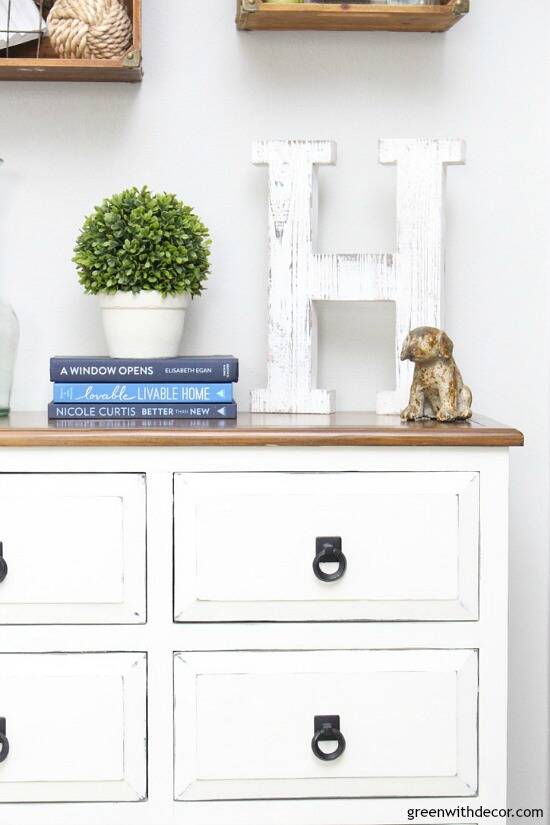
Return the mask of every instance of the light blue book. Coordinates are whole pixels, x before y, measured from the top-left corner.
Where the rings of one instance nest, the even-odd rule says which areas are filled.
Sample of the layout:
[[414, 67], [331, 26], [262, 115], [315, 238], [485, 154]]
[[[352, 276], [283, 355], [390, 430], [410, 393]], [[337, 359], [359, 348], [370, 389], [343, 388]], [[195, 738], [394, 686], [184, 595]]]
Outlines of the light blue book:
[[208, 384], [204, 383], [89, 383], [54, 383], [53, 401], [57, 403], [78, 403], [82, 404], [103, 402], [112, 403], [116, 402], [150, 404], [167, 403], [216, 403], [233, 401], [232, 385], [227, 383]]

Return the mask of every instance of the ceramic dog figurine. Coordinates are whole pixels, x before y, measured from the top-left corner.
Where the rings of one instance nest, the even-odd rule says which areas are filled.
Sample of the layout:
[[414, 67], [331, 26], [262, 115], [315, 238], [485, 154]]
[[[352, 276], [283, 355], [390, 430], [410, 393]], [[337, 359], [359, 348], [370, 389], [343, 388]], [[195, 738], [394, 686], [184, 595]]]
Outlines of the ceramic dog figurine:
[[433, 327], [420, 327], [411, 331], [404, 342], [401, 354], [401, 360], [411, 360], [415, 365], [414, 376], [410, 392], [409, 404], [401, 414], [402, 419], [414, 421], [424, 418], [434, 418], [442, 422], [470, 419], [471, 415], [472, 394], [470, 388], [464, 384], [461, 374], [453, 358], [453, 342], [445, 332]]

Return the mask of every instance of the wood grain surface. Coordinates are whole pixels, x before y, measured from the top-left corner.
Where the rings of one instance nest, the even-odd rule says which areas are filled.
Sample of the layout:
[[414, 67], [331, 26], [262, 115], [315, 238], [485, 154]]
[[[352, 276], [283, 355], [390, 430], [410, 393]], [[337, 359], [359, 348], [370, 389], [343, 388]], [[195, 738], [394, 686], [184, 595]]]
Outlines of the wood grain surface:
[[43, 38], [40, 47], [40, 57], [36, 58], [36, 43], [31, 43], [10, 49], [8, 57], [3, 56], [6, 52], [0, 53], [0, 80], [66, 81], [73, 82], [83, 81], [102, 82], [140, 82], [143, 76], [141, 56], [142, 21], [141, 10], [141, 0], [125, 0], [133, 25], [133, 40], [132, 47], [124, 57], [108, 60], [90, 59], [63, 59], [57, 57], [47, 37]]
[[476, 415], [470, 422], [439, 423], [432, 421], [402, 422], [398, 416], [385, 416], [362, 412], [337, 413], [329, 415], [302, 415], [241, 413], [236, 421], [202, 420], [180, 421], [123, 420], [83, 421], [48, 421], [45, 413], [20, 412], [0, 420], [0, 447], [75, 446], [327, 446], [492, 446], [500, 447], [523, 446], [523, 434], [517, 430]]
[[247, 4], [237, 0], [237, 28], [247, 30], [291, 30], [295, 29], [330, 30], [375, 30], [423, 32], [444, 32], [459, 22], [469, 9], [468, 0], [446, 0], [441, 5], [411, 6], [389, 6], [382, 4], [356, 5], [349, 3], [312, 3], [308, 4], [258, 3], [255, 11], [247, 11]]

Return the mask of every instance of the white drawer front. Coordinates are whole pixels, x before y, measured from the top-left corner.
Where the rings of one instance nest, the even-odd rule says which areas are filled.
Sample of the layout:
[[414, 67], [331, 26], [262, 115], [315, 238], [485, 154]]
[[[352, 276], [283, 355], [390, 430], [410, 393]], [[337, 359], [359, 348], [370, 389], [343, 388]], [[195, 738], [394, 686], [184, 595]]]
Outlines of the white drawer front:
[[[478, 682], [477, 651], [468, 650], [407, 651], [175, 653], [175, 799], [180, 800], [206, 800], [219, 799], [473, 796], [477, 789], [477, 698]], [[340, 729], [347, 743], [343, 754], [333, 761], [321, 761], [313, 752], [314, 716], [340, 716]]]
[[0, 764], [0, 802], [107, 801], [137, 801], [146, 797], [146, 653], [72, 654], [0, 654], [0, 718], [5, 719], [10, 752]]
[[[175, 617], [177, 621], [299, 620], [476, 620], [478, 614], [479, 476], [469, 472], [344, 473], [214, 473], [178, 474], [175, 478]], [[316, 538], [340, 537], [347, 566], [344, 576], [332, 582], [320, 581], [311, 567], [316, 554]]]
[[0, 587], [0, 623], [137, 623], [145, 621], [146, 610], [145, 581], [146, 530], [145, 477], [138, 474], [49, 474], [0, 474], [0, 539], [8, 572]]

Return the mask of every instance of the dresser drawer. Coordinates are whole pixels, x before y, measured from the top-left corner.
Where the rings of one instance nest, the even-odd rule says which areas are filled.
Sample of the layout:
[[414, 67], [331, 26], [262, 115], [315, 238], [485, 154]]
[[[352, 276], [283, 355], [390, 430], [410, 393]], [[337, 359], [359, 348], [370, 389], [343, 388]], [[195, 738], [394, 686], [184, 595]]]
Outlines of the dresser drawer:
[[[477, 790], [477, 651], [468, 650], [373, 650], [345, 652], [295, 652], [175, 653], [175, 798], [179, 800], [314, 798], [473, 796]], [[346, 748], [338, 758], [326, 762], [313, 751], [315, 732], [336, 724], [326, 717], [337, 717]], [[338, 745], [335, 731], [320, 733], [317, 747], [323, 752]], [[321, 741], [326, 734], [331, 742]]]
[[136, 623], [145, 621], [146, 611], [146, 547], [145, 477], [138, 474], [0, 474], [0, 538], [7, 573], [0, 583], [0, 623]]
[[146, 794], [146, 653], [72, 654], [0, 654], [0, 722], [4, 722], [9, 748], [7, 755], [5, 742], [0, 757], [0, 802], [131, 801], [142, 800]]
[[[420, 620], [476, 620], [478, 614], [479, 475], [471, 472], [193, 473], [175, 475], [175, 621]], [[338, 558], [333, 565], [313, 564], [316, 558]], [[342, 577], [327, 581], [322, 578], [334, 573]], [[335, 539], [340, 541], [345, 564]]]

